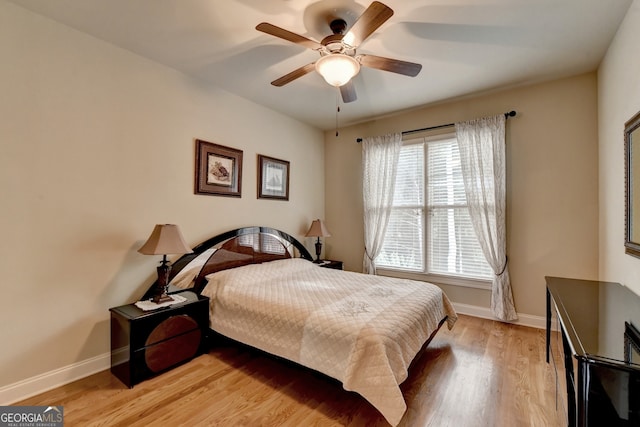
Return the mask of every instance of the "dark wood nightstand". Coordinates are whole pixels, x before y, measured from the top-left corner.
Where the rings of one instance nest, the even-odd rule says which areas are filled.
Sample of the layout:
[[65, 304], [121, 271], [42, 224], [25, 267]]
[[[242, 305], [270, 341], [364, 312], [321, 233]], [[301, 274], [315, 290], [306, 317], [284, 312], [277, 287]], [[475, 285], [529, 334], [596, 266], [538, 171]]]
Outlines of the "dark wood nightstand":
[[335, 269], [342, 270], [343, 268], [343, 263], [342, 261], [330, 260], [321, 260], [318, 264], [322, 267]]
[[111, 372], [130, 388], [140, 382], [208, 351], [206, 338], [209, 330], [209, 298], [187, 291], [177, 294], [188, 299], [184, 302], [150, 311], [143, 311], [133, 304], [111, 308]]

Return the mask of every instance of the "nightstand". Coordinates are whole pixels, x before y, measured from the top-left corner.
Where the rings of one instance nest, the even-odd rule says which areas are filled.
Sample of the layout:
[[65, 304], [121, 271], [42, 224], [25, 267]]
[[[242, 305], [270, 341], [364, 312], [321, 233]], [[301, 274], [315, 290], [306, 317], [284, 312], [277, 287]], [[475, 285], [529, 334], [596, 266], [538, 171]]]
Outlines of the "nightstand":
[[341, 270], [343, 269], [343, 263], [342, 261], [330, 260], [321, 260], [319, 264], [322, 267]]
[[184, 302], [150, 311], [143, 311], [133, 304], [111, 308], [111, 372], [130, 388], [143, 380], [165, 371], [208, 351], [206, 338], [209, 329], [209, 298], [186, 291], [178, 294], [188, 299]]

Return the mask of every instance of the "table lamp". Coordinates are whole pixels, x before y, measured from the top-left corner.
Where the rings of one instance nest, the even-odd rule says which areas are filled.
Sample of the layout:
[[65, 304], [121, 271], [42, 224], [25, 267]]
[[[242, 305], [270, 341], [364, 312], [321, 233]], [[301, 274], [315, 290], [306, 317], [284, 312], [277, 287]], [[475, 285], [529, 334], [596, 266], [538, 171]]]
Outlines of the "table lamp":
[[173, 301], [173, 298], [167, 294], [169, 275], [171, 271], [171, 266], [167, 260], [167, 254], [184, 254], [193, 252], [186, 243], [177, 225], [173, 224], [156, 224], [150, 236], [138, 252], [147, 255], [163, 255], [161, 265], [157, 267], [158, 278], [152, 301], [157, 304], [165, 302]]
[[318, 219], [312, 221], [312, 223], [308, 231], [305, 236], [308, 237], [317, 237], [317, 240], [315, 244], [316, 252], [316, 258], [315, 263], [320, 263], [320, 256], [322, 248], [322, 244], [319, 237], [330, 237], [331, 235], [324, 222]]

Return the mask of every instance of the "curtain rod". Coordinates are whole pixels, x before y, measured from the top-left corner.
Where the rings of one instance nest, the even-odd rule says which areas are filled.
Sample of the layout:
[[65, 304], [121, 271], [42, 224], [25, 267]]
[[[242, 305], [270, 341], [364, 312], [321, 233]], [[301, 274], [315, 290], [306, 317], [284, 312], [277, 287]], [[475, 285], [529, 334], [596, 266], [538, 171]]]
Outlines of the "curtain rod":
[[[428, 127], [417, 129], [400, 132], [404, 135], [426, 131], [431, 130], [448, 127], [454, 126], [456, 124], [454, 123], [448, 123], [450, 124], [446, 124]], [[510, 117], [515, 117], [517, 113], [513, 110], [503, 114], [507, 120]], [[357, 143], [361, 143], [363, 139], [364, 138], [357, 138], [356, 141]]]

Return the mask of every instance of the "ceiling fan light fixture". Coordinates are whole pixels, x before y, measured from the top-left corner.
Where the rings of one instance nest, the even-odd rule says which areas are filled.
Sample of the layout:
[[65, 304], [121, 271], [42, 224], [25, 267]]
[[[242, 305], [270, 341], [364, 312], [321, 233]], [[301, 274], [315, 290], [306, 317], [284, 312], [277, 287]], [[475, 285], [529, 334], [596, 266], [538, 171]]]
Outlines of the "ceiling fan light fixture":
[[342, 86], [351, 80], [360, 71], [360, 64], [354, 57], [341, 53], [334, 53], [322, 57], [316, 61], [315, 66], [316, 70], [325, 80], [329, 84], [336, 87]]

